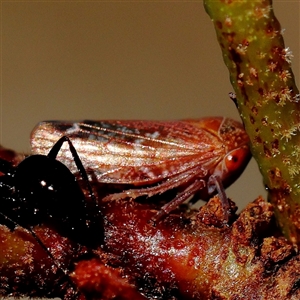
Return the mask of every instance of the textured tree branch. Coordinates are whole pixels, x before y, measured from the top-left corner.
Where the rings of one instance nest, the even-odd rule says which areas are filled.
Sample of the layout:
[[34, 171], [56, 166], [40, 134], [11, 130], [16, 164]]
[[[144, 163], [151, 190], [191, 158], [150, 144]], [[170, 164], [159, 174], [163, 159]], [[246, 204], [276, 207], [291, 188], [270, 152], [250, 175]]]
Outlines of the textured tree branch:
[[[53, 297], [57, 296], [67, 299], [208, 299], [298, 299], [300, 295], [298, 284], [300, 277], [300, 256], [296, 255], [291, 244], [281, 237], [276, 237], [272, 205], [260, 198], [249, 204], [239, 216], [235, 215], [236, 207], [232, 201], [228, 211], [229, 223], [225, 222], [223, 208], [218, 197], [214, 197], [198, 211], [190, 211], [183, 207], [156, 224], [149, 222], [161, 205], [158, 201], [167, 200], [164, 194], [164, 198], [158, 197], [155, 205], [152, 198], [150, 203], [139, 203], [133, 200], [125, 201], [107, 201], [100, 204], [104, 219], [104, 240], [101, 246], [91, 249], [79, 245], [59, 233], [59, 228], [52, 228], [51, 224], [35, 226], [33, 230], [38, 240], [24, 228], [18, 227], [13, 230], [12, 222], [2, 216], [0, 230], [0, 291], [1, 295], [20, 295]], [[14, 162], [12, 152], [1, 149], [0, 155]]]
[[254, 1], [250, 0], [234, 0], [230, 1], [216, 0], [205, 0], [205, 7], [215, 26], [217, 37], [223, 53], [224, 60], [229, 70], [231, 81], [236, 93], [238, 108], [245, 125], [246, 130], [251, 140], [252, 154], [257, 161], [265, 183], [269, 191], [269, 199], [274, 206], [276, 217], [285, 235], [295, 244], [299, 242], [300, 234], [300, 225], [299, 220], [300, 210], [299, 205], [300, 185], [299, 136], [300, 121], [299, 104], [299, 92], [295, 84], [294, 77], [290, 65], [292, 56], [290, 50], [284, 46], [280, 25], [273, 13], [271, 0]]
[[75, 268], [69, 277], [64, 275], [30, 234], [26, 233], [22, 228], [11, 232], [4, 225], [0, 227], [2, 245], [1, 250], [1, 279], [0, 283], [2, 294], [17, 293], [42, 296], [59, 296], [65, 299], [211, 299], [285, 299], [297, 299], [300, 295], [297, 284], [300, 278], [300, 259], [294, 253], [292, 246], [284, 239], [271, 236], [274, 226], [272, 206], [260, 198], [249, 204], [239, 217], [234, 214], [235, 206], [231, 203], [232, 212], [229, 225], [223, 222], [222, 209], [220, 201], [216, 196], [198, 212], [183, 212], [171, 215], [155, 226], [149, 221], [156, 211], [154, 205], [142, 204], [132, 201], [114, 201], [103, 204], [105, 241], [103, 247], [91, 251], [77, 245], [45, 226], [34, 227], [36, 233], [64, 269], [70, 270], [75, 262]]

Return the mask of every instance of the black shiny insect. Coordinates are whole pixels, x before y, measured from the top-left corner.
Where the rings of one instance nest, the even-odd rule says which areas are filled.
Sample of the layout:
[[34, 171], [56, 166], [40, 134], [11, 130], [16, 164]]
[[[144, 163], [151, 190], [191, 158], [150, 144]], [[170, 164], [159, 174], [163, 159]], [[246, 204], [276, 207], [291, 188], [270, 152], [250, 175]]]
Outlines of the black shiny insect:
[[[62, 275], [71, 286], [73, 291], [72, 296], [67, 299], [76, 299], [80, 293], [69, 278], [68, 272], [43, 243], [33, 229], [36, 224], [46, 224], [53, 228], [63, 236], [67, 237], [73, 241], [88, 247], [93, 248], [101, 244], [103, 240], [103, 220], [99, 208], [88, 179], [87, 174], [78, 155], [76, 150], [68, 137], [62, 136], [55, 144], [47, 155], [35, 155], [29, 156], [22, 161], [15, 167], [9, 162], [0, 158], [0, 172], [5, 175], [0, 176], [0, 223], [4, 224], [13, 229], [18, 226], [26, 228], [44, 250], [56, 266], [62, 271]], [[67, 142], [75, 163], [88, 192], [89, 197], [85, 196], [83, 191], [75, 177], [65, 165], [56, 159], [57, 155], [61, 148], [64, 142]]]
[[[14, 167], [7, 161], [0, 159], [0, 171], [5, 175], [0, 177], [0, 212], [18, 224], [32, 231], [32, 226], [43, 223], [51, 224], [60, 234], [64, 235], [81, 244], [88, 245], [100, 243], [103, 234], [102, 217], [99, 209], [85, 170], [78, 155], [76, 150], [68, 137], [62, 136], [55, 144], [47, 155], [32, 155], [27, 157], [18, 165]], [[65, 165], [56, 159], [56, 157], [64, 142], [68, 143], [73, 158], [81, 177], [86, 184], [87, 189], [90, 196], [86, 198], [83, 192], [75, 177]]]

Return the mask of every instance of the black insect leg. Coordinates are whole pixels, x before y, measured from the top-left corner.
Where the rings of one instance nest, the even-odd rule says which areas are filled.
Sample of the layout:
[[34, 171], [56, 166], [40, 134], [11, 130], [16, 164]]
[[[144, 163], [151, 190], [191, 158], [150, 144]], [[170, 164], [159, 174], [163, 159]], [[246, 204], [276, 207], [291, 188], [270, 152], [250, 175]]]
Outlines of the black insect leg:
[[64, 268], [61, 264], [52, 254], [35, 232], [31, 226], [25, 228], [1, 212], [0, 211], [0, 216], [6, 221], [12, 225], [12, 226], [7, 225], [7, 222], [5, 225], [12, 230], [13, 230], [17, 227], [23, 228], [24, 229], [34, 238], [37, 243], [44, 251], [51, 260], [56, 267], [61, 271], [62, 278], [61, 279], [68, 283], [70, 287], [72, 290], [72, 299], [74, 300], [78, 299], [78, 297], [81, 293], [74, 284], [69, 275], [69, 271]]
[[78, 169], [83, 180], [87, 183], [87, 187], [96, 207], [100, 215], [100, 212], [99, 207], [92, 189], [90, 184], [88, 178], [86, 171], [76, 150], [71, 141], [67, 136], [63, 136], [57, 141], [50, 151], [47, 156], [51, 158], [56, 159], [58, 153], [61, 148], [63, 143], [67, 142], [75, 163]]
[[58, 268], [63, 271], [63, 273], [67, 274], [67, 270], [64, 269], [58, 261], [54, 258], [52, 254], [40, 239], [35, 233], [31, 227], [26, 228], [22, 226], [7, 216], [1, 212], [0, 211], [0, 215], [7, 221], [10, 222], [13, 226], [13, 228], [20, 227], [24, 228], [25, 229], [33, 236], [36, 241], [43, 249], [47, 254], [53, 261]]

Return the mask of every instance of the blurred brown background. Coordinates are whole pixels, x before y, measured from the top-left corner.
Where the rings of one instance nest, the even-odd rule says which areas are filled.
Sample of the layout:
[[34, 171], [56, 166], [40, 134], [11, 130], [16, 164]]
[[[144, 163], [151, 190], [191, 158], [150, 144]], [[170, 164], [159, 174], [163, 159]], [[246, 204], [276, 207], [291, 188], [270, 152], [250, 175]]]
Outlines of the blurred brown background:
[[[210, 115], [222, 115], [239, 118], [237, 111], [228, 97], [228, 92], [232, 91], [227, 70], [224, 65], [212, 25], [204, 10], [202, 1], [64, 1], [60, 2], [24, 1], [2, 1], [1, 6], [2, 27], [1, 64], [2, 83], [1, 89], [0, 144], [24, 152], [29, 152], [29, 136], [31, 130], [38, 121], [53, 119], [164, 119], [195, 118]], [[285, 44], [292, 49], [294, 55], [293, 68], [297, 81], [299, 77], [299, 13], [300, 8], [299, 1], [275, 1], [275, 12], [285, 30]], [[252, 161], [249, 167], [238, 182], [228, 190], [229, 196], [239, 203], [252, 201], [258, 194], [265, 194], [256, 164]]]

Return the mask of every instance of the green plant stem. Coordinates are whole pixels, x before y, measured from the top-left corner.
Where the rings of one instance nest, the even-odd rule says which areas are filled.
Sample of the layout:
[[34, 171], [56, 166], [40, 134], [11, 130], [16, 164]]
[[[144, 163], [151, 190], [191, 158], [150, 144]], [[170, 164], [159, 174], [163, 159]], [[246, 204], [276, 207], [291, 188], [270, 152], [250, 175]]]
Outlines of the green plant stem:
[[274, 15], [271, 0], [205, 0], [204, 5], [215, 26], [218, 40], [222, 50], [225, 63], [229, 69], [231, 81], [237, 96], [237, 105], [247, 132], [251, 140], [252, 154], [258, 163], [265, 184], [269, 192], [269, 200], [274, 206], [277, 221], [286, 237], [290, 239], [294, 244], [298, 244], [300, 240], [300, 140], [299, 131], [300, 127], [299, 96], [290, 65], [292, 56], [288, 48], [285, 48], [281, 32], [280, 24]]

